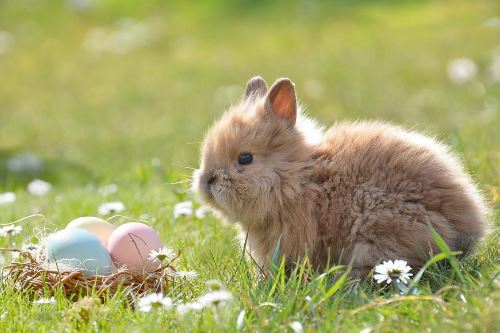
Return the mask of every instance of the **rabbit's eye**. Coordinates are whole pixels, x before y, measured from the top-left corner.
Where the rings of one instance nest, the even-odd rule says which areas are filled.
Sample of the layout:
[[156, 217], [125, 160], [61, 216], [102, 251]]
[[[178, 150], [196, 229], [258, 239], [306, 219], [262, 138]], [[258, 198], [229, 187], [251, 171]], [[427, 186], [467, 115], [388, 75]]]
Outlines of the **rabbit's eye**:
[[252, 163], [253, 159], [253, 155], [250, 153], [241, 153], [238, 158], [238, 163], [241, 165], [247, 165]]

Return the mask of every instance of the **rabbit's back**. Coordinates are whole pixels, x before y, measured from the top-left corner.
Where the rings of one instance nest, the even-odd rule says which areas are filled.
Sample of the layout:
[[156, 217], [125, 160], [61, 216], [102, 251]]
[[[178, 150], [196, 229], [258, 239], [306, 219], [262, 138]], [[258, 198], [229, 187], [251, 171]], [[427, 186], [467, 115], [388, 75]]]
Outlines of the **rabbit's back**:
[[418, 266], [429, 249], [434, 247], [427, 226], [429, 221], [453, 249], [467, 251], [484, 232], [484, 205], [473, 183], [456, 158], [449, 152], [447, 147], [429, 137], [393, 126], [377, 122], [340, 123], [329, 129], [314, 152], [315, 166], [312, 179], [321, 189], [317, 210], [319, 227], [318, 252], [331, 258], [343, 257], [343, 261], [356, 260], [358, 265], [370, 266], [380, 259], [403, 258]]

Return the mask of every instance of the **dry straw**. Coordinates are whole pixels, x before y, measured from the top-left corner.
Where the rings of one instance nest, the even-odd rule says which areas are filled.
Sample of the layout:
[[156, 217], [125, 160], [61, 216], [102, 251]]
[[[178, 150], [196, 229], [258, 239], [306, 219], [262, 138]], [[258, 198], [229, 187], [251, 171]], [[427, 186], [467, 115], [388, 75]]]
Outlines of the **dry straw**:
[[59, 289], [69, 300], [77, 300], [79, 296], [94, 293], [102, 298], [115, 295], [119, 291], [123, 292], [127, 299], [131, 300], [135, 297], [140, 297], [148, 293], [155, 292], [164, 293], [173, 287], [175, 268], [170, 264], [159, 268], [153, 272], [139, 272], [121, 269], [109, 275], [101, 275], [89, 276], [77, 270], [66, 270], [58, 267], [50, 268], [44, 260], [27, 251], [3, 248], [0, 251], [20, 253], [18, 259], [2, 268], [2, 280], [13, 285], [16, 290], [30, 292], [44, 298], [48, 293], [53, 294]]

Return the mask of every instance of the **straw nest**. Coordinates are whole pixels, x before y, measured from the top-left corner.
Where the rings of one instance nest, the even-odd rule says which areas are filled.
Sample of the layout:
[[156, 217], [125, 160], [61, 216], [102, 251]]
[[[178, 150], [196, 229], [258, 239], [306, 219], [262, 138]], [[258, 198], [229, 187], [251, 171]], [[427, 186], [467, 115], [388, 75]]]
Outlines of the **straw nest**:
[[47, 296], [47, 293], [54, 294], [56, 290], [60, 290], [68, 299], [75, 300], [81, 295], [96, 294], [102, 298], [112, 296], [121, 290], [128, 300], [154, 292], [165, 292], [172, 288], [176, 271], [172, 264], [158, 268], [155, 272], [140, 272], [120, 269], [110, 275], [101, 275], [89, 276], [78, 270], [63, 269], [54, 265], [48, 265], [47, 261], [32, 252], [13, 249], [0, 249], [0, 251], [15, 252], [19, 253], [19, 257], [8, 265], [2, 268], [2, 280], [11, 283], [16, 290], [27, 291], [40, 297]]

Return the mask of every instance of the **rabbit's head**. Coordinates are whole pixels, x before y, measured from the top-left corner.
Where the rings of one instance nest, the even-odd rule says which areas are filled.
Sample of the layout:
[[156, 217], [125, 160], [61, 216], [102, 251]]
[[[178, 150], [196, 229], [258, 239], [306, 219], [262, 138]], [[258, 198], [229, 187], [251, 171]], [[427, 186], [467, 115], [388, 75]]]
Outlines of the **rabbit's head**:
[[279, 209], [289, 209], [301, 194], [303, 184], [307, 180], [311, 167], [311, 151], [301, 131], [296, 127], [297, 113], [297, 104], [294, 85], [289, 79], [279, 79], [269, 90], [265, 81], [258, 76], [248, 82], [245, 95], [240, 104], [232, 107], [213, 125], [206, 135], [201, 150], [201, 167], [194, 174], [194, 187], [200, 194], [204, 202], [232, 222], [240, 222], [245, 224], [263, 222], [279, 213]]

